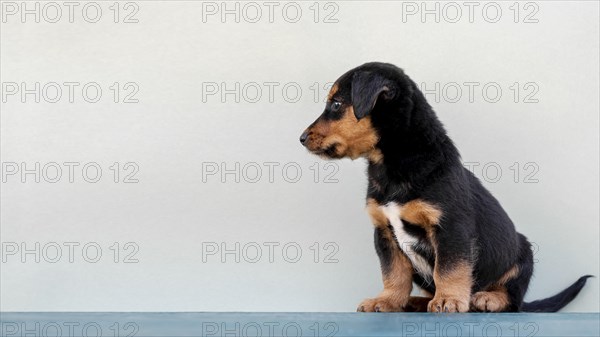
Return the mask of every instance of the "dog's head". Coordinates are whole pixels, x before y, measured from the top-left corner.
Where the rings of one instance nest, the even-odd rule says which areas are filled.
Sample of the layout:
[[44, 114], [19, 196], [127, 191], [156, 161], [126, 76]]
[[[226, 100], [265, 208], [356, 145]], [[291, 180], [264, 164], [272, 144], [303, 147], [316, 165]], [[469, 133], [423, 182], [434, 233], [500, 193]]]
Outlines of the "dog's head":
[[377, 129], [373, 124], [373, 117], [386, 111], [397, 98], [400, 84], [397, 79], [402, 77], [402, 70], [390, 64], [380, 63], [368, 63], [349, 71], [343, 75], [334, 83], [329, 94], [324, 112], [302, 134], [300, 138], [301, 143], [311, 152], [326, 158], [342, 158], [347, 157], [354, 159], [361, 157], [366, 157], [376, 160], [381, 155], [377, 148], [379, 137]]

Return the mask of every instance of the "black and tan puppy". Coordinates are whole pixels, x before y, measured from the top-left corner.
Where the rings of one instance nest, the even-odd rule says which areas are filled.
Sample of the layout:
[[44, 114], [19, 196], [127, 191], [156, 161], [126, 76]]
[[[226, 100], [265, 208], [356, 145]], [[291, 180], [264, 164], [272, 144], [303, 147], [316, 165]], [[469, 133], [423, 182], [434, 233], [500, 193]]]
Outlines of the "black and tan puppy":
[[[364, 300], [358, 307], [358, 311], [429, 311], [433, 312], [502, 311], [529, 311], [550, 312], [560, 310], [577, 295], [589, 276], [584, 276], [568, 288], [553, 297], [529, 303], [523, 302], [533, 270], [533, 253], [526, 237], [516, 232], [514, 225], [499, 203], [471, 172], [462, 166], [458, 151], [416, 84], [395, 65], [382, 63], [367, 63], [344, 74], [333, 84], [324, 113], [299, 137], [302, 144], [312, 152], [326, 158], [366, 158], [368, 162], [367, 210], [375, 227], [375, 246], [380, 260], [383, 277], [384, 289], [376, 298]], [[410, 297], [414, 283], [422, 288], [430, 297]]]

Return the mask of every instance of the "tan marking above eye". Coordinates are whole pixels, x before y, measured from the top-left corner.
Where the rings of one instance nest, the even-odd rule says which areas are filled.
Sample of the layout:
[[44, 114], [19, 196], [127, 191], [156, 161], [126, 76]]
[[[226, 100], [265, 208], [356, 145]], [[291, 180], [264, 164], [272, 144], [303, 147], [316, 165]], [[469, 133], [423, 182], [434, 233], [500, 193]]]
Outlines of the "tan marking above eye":
[[336, 83], [334, 83], [334, 84], [330, 90], [327, 98], [329, 102], [330, 101], [331, 101], [333, 97], [337, 92], [339, 89], [339, 85]]

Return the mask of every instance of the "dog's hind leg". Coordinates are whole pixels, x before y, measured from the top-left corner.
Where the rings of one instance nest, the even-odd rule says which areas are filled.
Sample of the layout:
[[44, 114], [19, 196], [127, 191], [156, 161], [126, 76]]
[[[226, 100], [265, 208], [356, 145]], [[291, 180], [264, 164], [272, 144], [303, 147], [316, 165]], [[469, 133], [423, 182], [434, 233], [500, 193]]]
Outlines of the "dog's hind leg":
[[518, 262], [505, 273], [501, 276], [499, 280], [483, 291], [478, 292], [472, 295], [471, 300], [471, 308], [473, 311], [494, 312], [519, 312], [523, 303], [523, 299], [528, 287], [533, 271], [533, 254], [529, 243], [524, 236], [519, 235], [520, 246]]

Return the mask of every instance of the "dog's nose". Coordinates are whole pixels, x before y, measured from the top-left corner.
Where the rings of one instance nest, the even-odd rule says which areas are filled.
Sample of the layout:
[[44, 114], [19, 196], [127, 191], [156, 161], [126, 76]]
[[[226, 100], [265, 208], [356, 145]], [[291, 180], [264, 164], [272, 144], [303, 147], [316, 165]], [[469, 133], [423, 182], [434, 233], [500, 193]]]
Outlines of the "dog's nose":
[[308, 137], [308, 132], [306, 131], [304, 132], [303, 132], [299, 139], [302, 144], [304, 145]]

